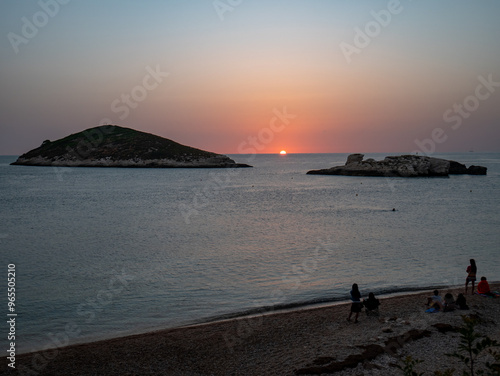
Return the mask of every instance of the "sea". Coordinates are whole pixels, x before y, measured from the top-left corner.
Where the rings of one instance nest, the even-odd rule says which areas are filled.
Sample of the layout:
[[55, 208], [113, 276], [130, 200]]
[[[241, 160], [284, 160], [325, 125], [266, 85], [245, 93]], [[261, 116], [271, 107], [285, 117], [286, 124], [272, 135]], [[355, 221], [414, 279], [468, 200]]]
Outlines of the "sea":
[[[19, 353], [243, 316], [345, 301], [353, 283], [357, 283], [364, 298], [371, 291], [378, 296], [463, 285], [470, 257], [476, 259], [479, 275], [494, 281], [500, 281], [500, 153], [470, 153], [434, 154], [469, 165], [481, 165], [489, 168], [486, 176], [457, 175], [444, 178], [397, 178], [306, 175], [307, 170], [326, 168], [346, 163], [347, 154], [230, 155], [236, 162], [252, 164], [253, 168], [225, 169], [174, 169], [76, 168], [12, 166], [15, 156], [0, 156], [0, 257], [4, 284], [3, 313], [9, 313], [6, 292], [9, 267], [15, 270], [15, 299], [12, 313], [16, 314], [16, 348]], [[4, 323], [0, 341], [7, 347], [7, 327]], [[366, 154], [365, 158], [383, 159], [387, 154]]]

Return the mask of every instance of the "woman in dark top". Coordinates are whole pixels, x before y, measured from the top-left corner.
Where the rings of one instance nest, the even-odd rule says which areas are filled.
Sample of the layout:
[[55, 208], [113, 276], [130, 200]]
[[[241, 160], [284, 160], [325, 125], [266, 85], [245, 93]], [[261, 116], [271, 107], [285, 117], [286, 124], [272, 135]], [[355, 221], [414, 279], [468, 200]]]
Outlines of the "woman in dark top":
[[378, 316], [379, 314], [378, 308], [380, 304], [379, 300], [375, 298], [374, 293], [370, 292], [369, 295], [368, 299], [364, 300], [363, 303], [366, 309], [366, 314], [369, 316]]
[[358, 321], [359, 311], [360, 313], [363, 306], [361, 302], [361, 295], [359, 291], [357, 283], [352, 285], [352, 289], [350, 292], [352, 303], [350, 313], [347, 319], [349, 321], [350, 321], [352, 314], [355, 313], [355, 319], [354, 323], [358, 323]]
[[472, 288], [472, 292], [470, 293], [474, 294], [474, 290], [476, 278], [477, 269], [476, 264], [474, 259], [470, 259], [470, 264], [467, 268], [466, 271], [468, 274], [465, 284], [465, 294], [467, 294], [467, 291], [469, 282], [471, 282]]

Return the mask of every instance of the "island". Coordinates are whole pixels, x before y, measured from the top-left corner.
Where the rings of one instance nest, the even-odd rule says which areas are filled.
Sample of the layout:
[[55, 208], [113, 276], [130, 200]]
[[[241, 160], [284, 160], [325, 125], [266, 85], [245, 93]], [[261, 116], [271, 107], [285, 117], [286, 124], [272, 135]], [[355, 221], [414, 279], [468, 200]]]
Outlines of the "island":
[[350, 154], [344, 166], [337, 166], [326, 169], [314, 170], [308, 171], [307, 174], [326, 175], [367, 176], [392, 177], [445, 177], [453, 174], [486, 175], [487, 171], [486, 167], [472, 165], [468, 168], [464, 165], [455, 161], [425, 156], [412, 155], [388, 156], [383, 161], [377, 161], [373, 159], [363, 160], [365, 154]]
[[246, 164], [237, 163], [227, 156], [206, 151], [183, 145], [166, 138], [128, 128], [112, 125], [104, 125], [85, 130], [54, 141], [45, 140], [41, 146], [22, 155], [11, 165], [74, 167], [139, 167], [162, 168], [224, 168], [253, 167]]

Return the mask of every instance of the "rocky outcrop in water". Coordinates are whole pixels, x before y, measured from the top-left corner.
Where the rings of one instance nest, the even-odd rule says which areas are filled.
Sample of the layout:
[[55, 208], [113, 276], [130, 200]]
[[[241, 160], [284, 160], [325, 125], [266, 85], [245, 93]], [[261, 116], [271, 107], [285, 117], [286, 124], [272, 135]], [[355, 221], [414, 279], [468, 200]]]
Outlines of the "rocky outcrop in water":
[[473, 166], [467, 167], [459, 162], [444, 159], [424, 156], [411, 155], [393, 156], [387, 156], [383, 161], [377, 161], [373, 159], [363, 160], [365, 154], [350, 154], [344, 166], [338, 166], [326, 169], [308, 171], [307, 174], [331, 175], [364, 176], [403, 177], [424, 177], [447, 176], [451, 174], [487, 175], [487, 167], [477, 166]]
[[55, 141], [45, 140], [41, 146], [20, 156], [12, 165], [49, 166], [80, 167], [145, 167], [168, 168], [196, 167], [201, 168], [252, 167], [245, 164], [239, 164], [225, 155], [209, 152], [183, 145], [162, 137], [128, 128], [111, 125], [107, 125], [88, 129]]

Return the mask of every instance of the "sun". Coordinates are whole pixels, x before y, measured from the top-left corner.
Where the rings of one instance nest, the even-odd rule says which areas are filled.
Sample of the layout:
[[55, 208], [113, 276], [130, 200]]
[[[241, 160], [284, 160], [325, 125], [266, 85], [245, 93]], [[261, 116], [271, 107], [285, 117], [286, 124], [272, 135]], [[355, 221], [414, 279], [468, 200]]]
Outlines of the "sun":
[[280, 155], [285, 155], [288, 153], [284, 150], [281, 150], [280, 153]]

